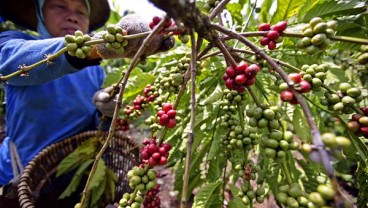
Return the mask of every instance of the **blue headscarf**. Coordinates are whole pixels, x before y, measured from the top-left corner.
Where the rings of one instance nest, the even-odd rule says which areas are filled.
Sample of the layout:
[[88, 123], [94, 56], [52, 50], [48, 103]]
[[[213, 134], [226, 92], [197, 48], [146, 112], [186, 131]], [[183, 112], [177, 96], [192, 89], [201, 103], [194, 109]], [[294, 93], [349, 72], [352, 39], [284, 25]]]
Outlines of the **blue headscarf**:
[[[37, 20], [38, 20], [37, 31], [39, 33], [40, 37], [45, 38], [51, 38], [54, 37], [50, 34], [45, 25], [45, 23], [43, 15], [43, 6], [45, 2], [45, 0], [37, 0]], [[88, 15], [90, 14], [90, 5], [88, 0], [85, 0], [86, 5], [87, 9]]]

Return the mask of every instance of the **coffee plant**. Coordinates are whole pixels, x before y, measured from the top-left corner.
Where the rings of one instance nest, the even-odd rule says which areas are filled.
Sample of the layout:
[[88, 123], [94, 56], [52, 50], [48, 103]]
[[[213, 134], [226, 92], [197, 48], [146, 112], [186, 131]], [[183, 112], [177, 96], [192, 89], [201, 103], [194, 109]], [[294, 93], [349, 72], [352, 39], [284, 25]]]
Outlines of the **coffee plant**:
[[[66, 47], [57, 54], [48, 55], [41, 63], [51, 62], [57, 56], [65, 52], [83, 59], [90, 51], [90, 45], [105, 43], [107, 48], [123, 53], [128, 41], [133, 38], [146, 38], [144, 42], [133, 59], [107, 60], [102, 63], [109, 74], [105, 85], [116, 86], [117, 103], [109, 135], [104, 142], [108, 143], [115, 130], [127, 131], [130, 127], [146, 129], [150, 136], [141, 143], [141, 163], [130, 170], [127, 176], [132, 191], [115, 200], [122, 207], [160, 207], [159, 191], [165, 191], [155, 182], [159, 175], [154, 167], [161, 166], [171, 169], [175, 174], [174, 186], [182, 208], [190, 205], [194, 207], [255, 207], [259, 204], [269, 207], [368, 207], [368, 132], [367, 83], [368, 23], [367, 3], [357, 0], [347, 1], [323, 0], [313, 1], [302, 0], [270, 1], [231, 1], [227, 0], [169, 1], [150, 0], [168, 14], [163, 17], [153, 17], [149, 26], [153, 32], [135, 35], [127, 34], [123, 29], [110, 25], [106, 26], [107, 33], [99, 40], [91, 40], [89, 36], [79, 32], [65, 37]], [[175, 36], [177, 40], [174, 48], [166, 52], [148, 57], [140, 57], [152, 38], [156, 34]], [[99, 150], [80, 202], [75, 207], [88, 207], [88, 193], [94, 173], [101, 167], [101, 156], [105, 149], [105, 145]], [[21, 66], [19, 72], [1, 77], [3, 81], [31, 70], [33, 66]]]

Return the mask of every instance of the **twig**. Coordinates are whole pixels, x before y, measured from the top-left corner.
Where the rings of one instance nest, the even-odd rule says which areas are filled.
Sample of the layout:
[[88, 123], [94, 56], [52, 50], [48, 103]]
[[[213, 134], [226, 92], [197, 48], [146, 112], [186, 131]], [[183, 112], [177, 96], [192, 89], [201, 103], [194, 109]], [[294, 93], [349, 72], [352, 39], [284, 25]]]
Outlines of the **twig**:
[[185, 208], [186, 207], [187, 195], [189, 183], [189, 178], [190, 174], [189, 174], [191, 162], [192, 146], [194, 139], [195, 120], [196, 102], [195, 90], [196, 84], [195, 86], [196, 74], [196, 49], [194, 31], [191, 31], [191, 35], [190, 33], [191, 39], [192, 48], [191, 69], [191, 104], [191, 111], [190, 130], [189, 137], [187, 143], [186, 163], [185, 166], [184, 180], [182, 193], [181, 204], [181, 208]]
[[230, 2], [230, 0], [224, 0], [220, 2], [217, 6], [211, 13], [209, 16], [210, 21], [211, 20], [225, 8], [226, 4]]

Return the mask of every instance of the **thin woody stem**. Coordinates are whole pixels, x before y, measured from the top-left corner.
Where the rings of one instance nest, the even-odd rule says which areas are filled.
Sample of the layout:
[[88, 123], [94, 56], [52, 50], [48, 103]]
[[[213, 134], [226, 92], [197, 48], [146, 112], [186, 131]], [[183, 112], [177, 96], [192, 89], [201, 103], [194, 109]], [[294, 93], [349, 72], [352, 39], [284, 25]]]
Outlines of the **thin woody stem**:
[[45, 63], [49, 63], [53, 60], [61, 55], [67, 51], [66, 47], [64, 47], [56, 53], [52, 55], [46, 55], [46, 58], [34, 64], [27, 66], [20, 66], [18, 71], [15, 72], [5, 76], [1, 76], [0, 79], [0, 81], [4, 81], [3, 82], [18, 75], [29, 72], [31, 70]]
[[195, 122], [196, 100], [195, 92], [196, 84], [195, 86], [196, 74], [196, 43], [195, 38], [193, 30], [190, 35], [191, 36], [192, 52], [192, 56], [190, 65], [191, 65], [191, 101], [190, 103], [191, 107], [191, 111], [190, 130], [189, 137], [187, 143], [186, 163], [185, 166], [184, 180], [182, 193], [181, 202], [181, 208], [185, 208], [186, 207], [187, 199], [187, 195], [189, 183], [189, 178], [190, 174], [189, 174], [191, 162], [192, 146], [194, 139], [195, 134], [194, 132], [195, 126]]

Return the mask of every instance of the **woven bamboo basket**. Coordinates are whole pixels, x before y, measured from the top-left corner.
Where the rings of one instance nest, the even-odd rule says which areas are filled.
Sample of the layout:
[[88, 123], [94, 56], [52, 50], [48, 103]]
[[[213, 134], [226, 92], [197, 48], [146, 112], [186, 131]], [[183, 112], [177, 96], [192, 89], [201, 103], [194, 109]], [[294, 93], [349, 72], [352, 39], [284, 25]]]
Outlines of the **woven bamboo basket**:
[[[55, 200], [59, 196], [46, 196], [42, 196], [43, 189], [48, 189], [48, 192], [55, 194], [52, 186], [58, 186], [58, 184], [63, 184], [65, 188], [67, 184], [69, 184], [71, 177], [58, 180], [60, 182], [54, 182], [58, 164], [79, 145], [83, 142], [89, 139], [97, 136], [98, 131], [89, 131], [81, 133], [49, 146], [43, 150], [31, 160], [25, 168], [19, 180], [18, 187], [18, 195], [19, 203], [21, 208], [32, 208], [36, 207], [37, 201], [45, 201], [50, 204], [46, 207], [56, 207], [52, 203], [61, 204]], [[116, 184], [115, 199], [121, 198], [122, 194], [130, 190], [127, 177], [127, 173], [133, 166], [138, 164], [139, 160], [139, 151], [137, 145], [122, 132], [116, 132], [107, 149], [104, 154], [104, 160], [107, 166], [113, 170], [118, 178], [118, 183]], [[79, 200], [80, 194], [75, 197]], [[105, 138], [108, 133], [104, 133]], [[81, 182], [82, 185], [86, 184]], [[79, 201], [75, 201], [74, 204]]]

